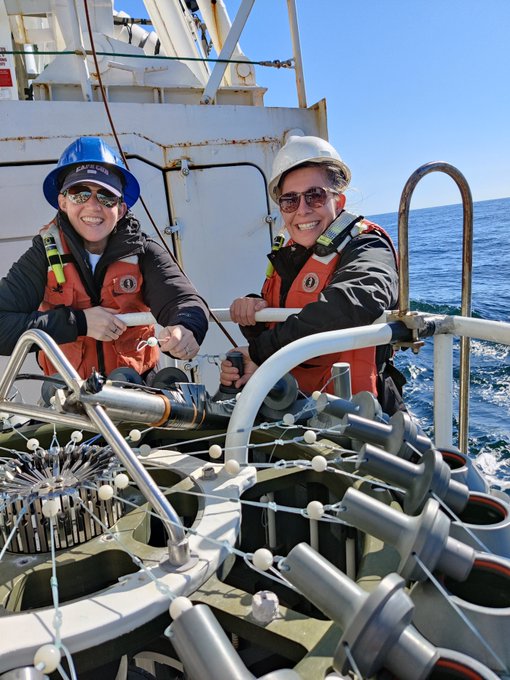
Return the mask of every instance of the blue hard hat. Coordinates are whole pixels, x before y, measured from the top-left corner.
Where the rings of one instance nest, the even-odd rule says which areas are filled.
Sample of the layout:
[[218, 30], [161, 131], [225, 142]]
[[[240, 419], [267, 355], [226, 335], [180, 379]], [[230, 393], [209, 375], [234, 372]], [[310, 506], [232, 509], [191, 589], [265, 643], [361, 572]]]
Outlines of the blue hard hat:
[[140, 194], [140, 186], [133, 174], [128, 170], [120, 156], [107, 144], [100, 137], [80, 137], [69, 145], [62, 154], [55, 169], [48, 174], [43, 183], [43, 191], [46, 198], [53, 207], [58, 209], [58, 198], [64, 177], [72, 167], [85, 163], [95, 163], [110, 166], [122, 176], [123, 182], [123, 197], [128, 208], [135, 204]]

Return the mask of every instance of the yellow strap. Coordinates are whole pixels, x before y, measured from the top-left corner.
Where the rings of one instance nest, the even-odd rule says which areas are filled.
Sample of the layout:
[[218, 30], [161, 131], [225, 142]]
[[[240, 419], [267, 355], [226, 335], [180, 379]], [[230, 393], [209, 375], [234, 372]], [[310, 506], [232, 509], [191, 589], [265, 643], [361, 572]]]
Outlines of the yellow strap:
[[[56, 278], [57, 284], [61, 285], [65, 283], [66, 280], [64, 272], [64, 268], [60, 252], [57, 247], [55, 239], [50, 233], [42, 236], [47, 258], [50, 266]], [[54, 258], [58, 256], [58, 262], [52, 262], [52, 258]]]
[[[284, 237], [283, 233], [279, 233], [273, 240], [272, 248], [271, 249], [271, 253], [276, 252], [281, 249], [285, 241], [285, 237]], [[274, 268], [270, 260], [265, 273], [266, 278], [270, 278], [274, 272]]]

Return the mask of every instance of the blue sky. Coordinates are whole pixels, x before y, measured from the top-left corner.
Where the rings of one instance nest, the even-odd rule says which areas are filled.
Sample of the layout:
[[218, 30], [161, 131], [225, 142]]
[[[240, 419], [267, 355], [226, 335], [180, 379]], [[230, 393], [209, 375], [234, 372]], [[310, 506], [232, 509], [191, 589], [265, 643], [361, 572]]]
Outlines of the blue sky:
[[[397, 211], [403, 185], [416, 168], [429, 161], [444, 160], [459, 168], [469, 182], [474, 201], [510, 196], [510, 51], [507, 44], [510, 31], [510, 0], [297, 0], [308, 106], [325, 97], [328, 105], [329, 138], [352, 169], [353, 179], [348, 204], [366, 215]], [[292, 56], [286, 0], [256, 0], [240, 43], [245, 54], [252, 60], [283, 60]], [[452, 179], [436, 172], [424, 178], [413, 194], [412, 209], [460, 202], [460, 194]], [[268, 106], [297, 106], [293, 71], [257, 68], [257, 83], [269, 88], [264, 100]], [[145, 16], [139, 0], [115, 0], [115, 8], [134, 16]], [[240, 0], [224, 0], [233, 20]]]

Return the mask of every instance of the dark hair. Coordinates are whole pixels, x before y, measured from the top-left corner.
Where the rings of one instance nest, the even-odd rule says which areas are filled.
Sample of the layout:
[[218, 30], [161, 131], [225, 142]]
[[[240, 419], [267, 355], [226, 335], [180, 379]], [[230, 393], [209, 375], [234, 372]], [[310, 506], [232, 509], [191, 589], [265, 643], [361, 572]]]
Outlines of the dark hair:
[[278, 183], [276, 191], [277, 196], [281, 195], [281, 188], [286, 177], [290, 173], [298, 169], [311, 167], [315, 168], [319, 168], [325, 171], [328, 183], [331, 188], [342, 194], [348, 183], [344, 173], [339, 166], [328, 161], [322, 161], [316, 162], [308, 161], [291, 168], [282, 174]]

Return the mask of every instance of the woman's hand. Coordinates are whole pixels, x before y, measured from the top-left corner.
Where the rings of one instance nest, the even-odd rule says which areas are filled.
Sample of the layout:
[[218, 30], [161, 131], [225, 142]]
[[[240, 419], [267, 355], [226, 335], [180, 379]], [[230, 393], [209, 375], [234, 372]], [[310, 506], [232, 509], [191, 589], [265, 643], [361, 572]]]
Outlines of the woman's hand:
[[181, 325], [176, 325], [163, 328], [159, 337], [159, 341], [161, 350], [169, 353], [175, 358], [183, 360], [190, 359], [196, 356], [199, 350], [199, 346], [195, 339], [193, 332]]
[[232, 365], [228, 358], [228, 354], [226, 355], [226, 359], [221, 362], [220, 369], [220, 381], [222, 385], [231, 386], [234, 382], [236, 388], [238, 388], [245, 384], [250, 378], [258, 367], [258, 365], [253, 362], [249, 356], [248, 347], [245, 346], [241, 347], [236, 347], [233, 351], [241, 352], [243, 356], [243, 361], [244, 373], [241, 377], [237, 368]]
[[87, 326], [87, 336], [88, 336], [100, 341], [113, 341], [118, 339], [127, 328], [126, 324], [116, 317], [118, 310], [98, 306], [83, 310], [86, 318]]
[[247, 326], [254, 325], [258, 322], [255, 319], [255, 313], [267, 307], [268, 306], [266, 301], [260, 298], [246, 297], [242, 297], [234, 300], [230, 307], [230, 312], [231, 320], [242, 326]]

